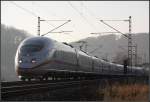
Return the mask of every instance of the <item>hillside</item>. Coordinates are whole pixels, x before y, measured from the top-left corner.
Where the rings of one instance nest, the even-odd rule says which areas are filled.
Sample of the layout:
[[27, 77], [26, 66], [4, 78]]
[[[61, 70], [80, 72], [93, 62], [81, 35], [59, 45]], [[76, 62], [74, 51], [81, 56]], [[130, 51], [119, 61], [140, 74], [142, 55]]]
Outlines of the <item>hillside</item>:
[[[79, 40], [79, 41], [83, 41], [87, 42], [87, 52], [91, 55], [96, 56], [102, 59], [106, 59], [111, 62], [116, 62], [120, 64], [122, 64], [123, 63], [118, 60], [122, 60], [120, 59], [127, 57], [127, 47], [128, 43], [126, 38], [123, 36], [119, 36], [121, 37], [112, 34], [111, 35], [107, 35], [95, 37], [91, 37], [84, 39]], [[137, 34], [132, 34], [133, 42], [133, 44], [137, 43], [137, 49], [138, 63], [143, 64], [141, 63], [149, 62], [149, 34], [147, 33], [135, 33]], [[78, 41], [70, 43], [74, 46], [74, 47], [79, 49], [79, 47], [81, 44], [82, 43], [77, 43]], [[82, 49], [83, 50], [85, 51], [86, 47], [85, 44]], [[97, 50], [94, 50], [95, 49]]]
[[18, 80], [18, 76], [17, 78], [14, 66], [14, 60], [16, 51], [19, 44], [19, 43], [27, 37], [32, 36], [30, 35], [26, 32], [22, 30], [20, 30], [10, 27], [6, 27], [5, 25], [1, 25], [1, 80], [4, 81], [9, 81]]

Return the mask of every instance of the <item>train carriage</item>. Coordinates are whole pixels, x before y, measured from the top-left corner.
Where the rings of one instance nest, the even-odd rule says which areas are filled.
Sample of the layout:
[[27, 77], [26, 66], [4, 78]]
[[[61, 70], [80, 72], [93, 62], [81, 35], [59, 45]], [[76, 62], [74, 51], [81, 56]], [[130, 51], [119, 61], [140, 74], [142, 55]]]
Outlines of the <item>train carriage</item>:
[[[16, 53], [15, 60], [15, 68], [18, 74], [21, 78], [21, 79], [30, 78], [46, 78], [50, 76], [64, 76], [75, 77], [73, 76], [80, 77], [84, 77], [98, 75], [124, 75], [124, 69], [123, 65], [114, 64], [97, 58], [89, 55], [86, 53], [82, 51], [78, 50], [74, 48], [70, 45], [66, 43], [60, 43], [56, 41], [46, 37], [32, 37], [24, 40], [19, 46]], [[143, 75], [146, 73], [140, 68], [135, 68], [137, 67], [132, 68], [132, 72], [130, 67], [128, 67], [128, 71], [127, 71], [126, 75]]]

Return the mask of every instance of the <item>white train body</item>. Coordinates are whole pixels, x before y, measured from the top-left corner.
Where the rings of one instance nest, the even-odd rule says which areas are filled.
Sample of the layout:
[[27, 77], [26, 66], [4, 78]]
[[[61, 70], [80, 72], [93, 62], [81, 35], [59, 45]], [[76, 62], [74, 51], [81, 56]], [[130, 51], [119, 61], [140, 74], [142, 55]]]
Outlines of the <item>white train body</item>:
[[[24, 40], [19, 46], [16, 54], [15, 61], [15, 65], [16, 71], [18, 74], [18, 76], [30, 78], [40, 77], [43, 76], [47, 76], [55, 74], [63, 75], [64, 74], [75, 73], [88, 74], [110, 75], [123, 75], [124, 73], [124, 69], [123, 65], [120, 65], [107, 62], [102, 60], [95, 57], [89, 56], [89, 55], [70, 46], [56, 41], [46, 37], [32, 37]], [[140, 68], [133, 68], [131, 73], [130, 69], [131, 70], [132, 69], [128, 68], [128, 74], [142, 75], [145, 71]]]

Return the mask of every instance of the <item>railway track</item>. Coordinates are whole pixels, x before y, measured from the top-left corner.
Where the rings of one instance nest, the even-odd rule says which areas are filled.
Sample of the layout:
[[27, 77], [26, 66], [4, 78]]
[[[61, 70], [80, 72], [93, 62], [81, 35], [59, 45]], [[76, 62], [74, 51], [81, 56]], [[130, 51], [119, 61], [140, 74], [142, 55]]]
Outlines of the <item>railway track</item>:
[[42, 81], [34, 80], [32, 81], [21, 81], [7, 82], [3, 82], [1, 83], [2, 87], [5, 87], [19, 85], [24, 85], [33, 84], [42, 83], [40, 84], [45, 83], [49, 83], [58, 82], [62, 82], [63, 81], [64, 82], [68, 80], [44, 80]]
[[[122, 77], [120, 76], [112, 78], [107, 76], [108, 77], [104, 76], [100, 76], [103, 78], [97, 79], [81, 80], [77, 79], [79, 80], [51, 80], [45, 81], [47, 80], [41, 81], [24, 81], [8, 82], [2, 82], [1, 84], [2, 88], [1, 86], [1, 92], [2, 100], [5, 100], [13, 98], [19, 96], [27, 95], [30, 94], [30, 95], [38, 93], [50, 92], [54, 90], [61, 89], [76, 87], [86, 86], [91, 84], [96, 85], [98, 83], [103, 83], [103, 85], [102, 86], [106, 84], [104, 83], [108, 81], [105, 81], [106, 78], [109, 82], [113, 83], [112, 82], [118, 81], [116, 82], [121, 81], [119, 82], [125, 81], [126, 83], [125, 79], [130, 79], [129, 82], [128, 83], [135, 81], [136, 80], [130, 80], [133, 79], [134, 79], [135, 76], [125, 77], [127, 76], [122, 76]], [[145, 79], [142, 78], [138, 77], [135, 79], [142, 80], [140, 81], [144, 80], [144, 79], [146, 80], [146, 82], [148, 78], [143, 78]]]
[[[12, 97], [20, 96], [21, 95], [30, 94], [39, 93], [43, 92], [57, 89], [61, 89], [71, 87], [76, 87], [80, 85], [81, 83], [81, 80], [77, 80], [75, 81], [36, 81], [24, 82], [20, 81], [14, 82], [6, 82], [2, 83], [1, 93], [2, 99], [6, 99]], [[84, 84], [95, 80], [85, 80], [83, 81], [82, 82], [83, 84], [84, 82]]]

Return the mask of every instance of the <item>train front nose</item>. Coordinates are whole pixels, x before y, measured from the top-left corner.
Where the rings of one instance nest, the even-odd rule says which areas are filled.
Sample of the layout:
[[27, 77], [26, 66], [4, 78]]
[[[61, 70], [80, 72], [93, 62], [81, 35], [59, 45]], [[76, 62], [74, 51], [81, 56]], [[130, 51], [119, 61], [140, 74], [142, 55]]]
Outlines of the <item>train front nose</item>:
[[18, 74], [19, 75], [26, 75], [30, 73], [31, 74], [33, 73], [34, 75], [34, 72], [40, 64], [41, 64], [46, 60], [47, 60], [48, 57], [47, 57], [49, 49], [49, 47], [48, 47], [45, 39], [40, 38], [36, 38], [34, 39], [30, 39], [23, 42], [18, 49], [18, 51], [16, 55], [15, 64], [16, 71]]
[[50, 53], [50, 52], [53, 48], [53, 44], [51, 40], [45, 37], [31, 37], [33, 38], [28, 38], [23, 41], [19, 46], [16, 54], [15, 61], [15, 69], [19, 77], [20, 76], [24, 77], [28, 77], [32, 78], [33, 77], [37, 77], [43, 75], [45, 73], [45, 69], [42, 67], [41, 67], [45, 62], [49, 60], [50, 56], [49, 57]]
[[18, 63], [20, 68], [31, 68], [41, 63], [45, 56], [47, 52], [44, 51], [44, 44], [37, 42], [36, 43], [32, 43], [28, 44], [25, 45], [20, 48], [20, 51], [18, 59]]
[[27, 55], [23, 56], [23, 55], [19, 57], [18, 60], [18, 67], [22, 69], [28, 69], [33, 68], [42, 62], [43, 59], [40, 57], [33, 55]]

